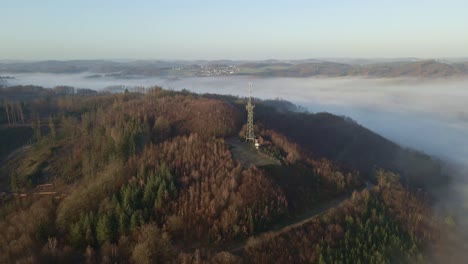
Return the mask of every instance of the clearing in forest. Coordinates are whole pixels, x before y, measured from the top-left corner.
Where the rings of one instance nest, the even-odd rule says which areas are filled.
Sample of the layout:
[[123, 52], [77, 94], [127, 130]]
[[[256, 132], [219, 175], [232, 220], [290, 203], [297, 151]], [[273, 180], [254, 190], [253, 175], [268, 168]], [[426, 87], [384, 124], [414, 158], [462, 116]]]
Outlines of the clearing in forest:
[[232, 154], [234, 159], [239, 162], [242, 166], [247, 168], [251, 165], [259, 166], [272, 165], [279, 165], [281, 164], [279, 160], [272, 157], [264, 153], [259, 150], [255, 149], [255, 146], [251, 143], [247, 142], [243, 142], [236, 137], [231, 137], [233, 138], [226, 139], [226, 143], [230, 145], [230, 150]]

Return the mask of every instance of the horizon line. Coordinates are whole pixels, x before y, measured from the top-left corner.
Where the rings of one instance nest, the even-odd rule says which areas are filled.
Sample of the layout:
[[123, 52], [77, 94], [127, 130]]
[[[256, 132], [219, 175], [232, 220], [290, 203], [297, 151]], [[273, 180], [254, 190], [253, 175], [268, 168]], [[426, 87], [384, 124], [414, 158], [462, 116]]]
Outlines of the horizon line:
[[325, 61], [330, 60], [423, 60], [462, 60], [467, 59], [468, 61], [468, 56], [458, 56], [436, 57], [414, 57], [410, 56], [406, 57], [387, 57], [384, 56], [380, 57], [320, 57], [298, 58], [291, 59], [285, 58], [276, 58], [254, 59], [230, 59], [226, 58], [206, 59], [181, 59], [159, 58], [100, 58], [78, 59], [56, 59], [52, 58], [48, 59], [1, 59], [0, 57], [0, 62], [48, 62], [55, 61], [59, 62], [76, 61], [162, 61], [179, 62], [212, 61], [231, 61], [235, 62], [252, 61], [258, 62], [259, 61], [293, 61], [316, 60], [321, 60]]

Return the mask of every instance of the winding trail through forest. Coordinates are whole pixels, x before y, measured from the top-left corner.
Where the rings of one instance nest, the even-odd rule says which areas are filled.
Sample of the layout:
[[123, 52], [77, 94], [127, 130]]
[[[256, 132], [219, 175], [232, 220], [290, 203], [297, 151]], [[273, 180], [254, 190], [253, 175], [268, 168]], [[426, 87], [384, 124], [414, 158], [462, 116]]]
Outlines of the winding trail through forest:
[[277, 235], [287, 232], [294, 228], [298, 227], [309, 221], [310, 221], [318, 216], [323, 214], [342, 203], [344, 201], [350, 198], [352, 194], [348, 193], [345, 194], [327, 201], [323, 202], [307, 211], [284, 220], [279, 222], [272, 226], [269, 230], [259, 233], [238, 241], [233, 242], [229, 244], [219, 247], [220, 251], [225, 251], [229, 252], [233, 254], [239, 254], [245, 247], [249, 239], [254, 239], [263, 235], [267, 233], [271, 233]]
[[[266, 231], [258, 233], [246, 238], [221, 244], [222, 245], [214, 246], [220, 251], [226, 251], [235, 254], [239, 254], [245, 247], [250, 239], [258, 238], [267, 233], [271, 233], [275, 235], [278, 235], [300, 226], [309, 221], [335, 207], [351, 197], [352, 193], [346, 193], [327, 201], [323, 201], [315, 205], [311, 208], [303, 212], [284, 219], [274, 224]], [[245, 168], [252, 164], [259, 166], [270, 164], [280, 164], [279, 160], [277, 160], [257, 150], [250, 144], [242, 142], [237, 138], [233, 137], [226, 140], [226, 143], [231, 146], [231, 152], [233, 155], [234, 159], [241, 163]]]

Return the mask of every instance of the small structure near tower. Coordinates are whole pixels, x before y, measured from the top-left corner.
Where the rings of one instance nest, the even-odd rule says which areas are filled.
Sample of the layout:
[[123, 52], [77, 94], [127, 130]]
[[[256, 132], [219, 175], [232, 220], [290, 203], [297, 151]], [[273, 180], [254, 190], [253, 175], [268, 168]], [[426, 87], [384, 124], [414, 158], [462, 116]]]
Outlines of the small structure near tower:
[[256, 148], [258, 149], [259, 145], [258, 141], [255, 137], [254, 130], [254, 111], [255, 105], [252, 104], [251, 91], [252, 87], [252, 83], [249, 83], [249, 97], [247, 105], [246, 104], [246, 109], [248, 113], [247, 122], [247, 131], [245, 137], [245, 141], [249, 141], [254, 143]]

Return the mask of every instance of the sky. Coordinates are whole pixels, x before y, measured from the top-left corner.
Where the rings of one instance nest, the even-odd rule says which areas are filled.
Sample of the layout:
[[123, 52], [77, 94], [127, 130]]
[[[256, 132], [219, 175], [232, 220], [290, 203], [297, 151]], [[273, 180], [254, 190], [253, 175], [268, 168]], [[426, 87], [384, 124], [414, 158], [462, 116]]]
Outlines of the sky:
[[252, 0], [220, 1], [205, 0], [201, 1], [175, 0], [171, 1], [139, 0], [130, 1], [116, 0], [0, 0], [0, 59], [38, 60], [53, 59], [65, 60], [79, 59], [252, 59], [359, 58], [397, 58], [408, 57], [429, 58], [468, 57], [468, 0], [413, 0], [371, 1], [360, 0], [258, 1]]

